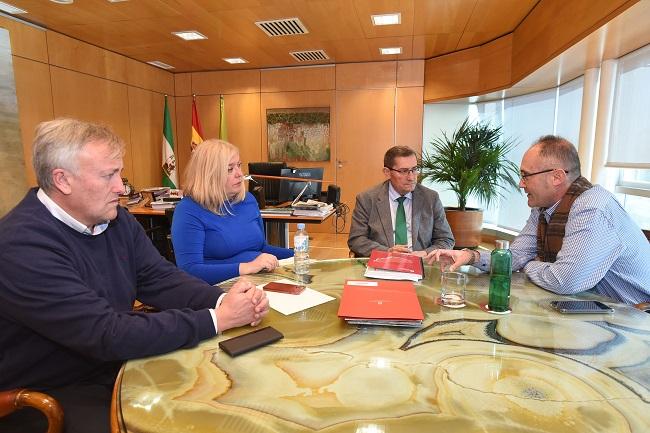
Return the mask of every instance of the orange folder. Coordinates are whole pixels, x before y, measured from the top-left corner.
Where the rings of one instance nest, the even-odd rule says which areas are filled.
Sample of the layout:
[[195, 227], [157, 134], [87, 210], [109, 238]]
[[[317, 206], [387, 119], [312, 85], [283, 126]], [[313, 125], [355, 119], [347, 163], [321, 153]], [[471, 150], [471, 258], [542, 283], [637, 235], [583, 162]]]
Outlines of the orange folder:
[[409, 281], [359, 280], [346, 280], [338, 312], [338, 316], [352, 323], [403, 326], [419, 326], [424, 317], [413, 283]]

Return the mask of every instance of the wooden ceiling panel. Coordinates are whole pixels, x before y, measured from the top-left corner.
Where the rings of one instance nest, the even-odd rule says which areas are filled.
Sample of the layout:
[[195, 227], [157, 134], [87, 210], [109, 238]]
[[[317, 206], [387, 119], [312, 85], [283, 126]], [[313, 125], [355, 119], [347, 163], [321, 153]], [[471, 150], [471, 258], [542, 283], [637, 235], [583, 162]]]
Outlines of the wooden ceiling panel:
[[423, 35], [445, 33], [459, 33], [463, 32], [478, 0], [416, 0], [415, 6], [414, 27], [414, 35]]
[[8, 2], [29, 12], [21, 16], [50, 28], [54, 25], [59, 26], [80, 24], [116, 22], [151, 17], [182, 15], [182, 10], [171, 7], [163, 2], [139, 1], [129, 1], [117, 3], [111, 3], [106, 0], [88, 0], [78, 1], [73, 4], [58, 4], [43, 0], [12, 0]]
[[[385, 59], [377, 50], [383, 46], [402, 46], [403, 53], [392, 58], [403, 60], [428, 58], [452, 52], [461, 48], [481, 45], [501, 35], [512, 31], [525, 15], [538, 4], [536, 0], [229, 0], [132, 0], [116, 3], [105, 0], [78, 0], [70, 5], [62, 5], [44, 0], [8, 0], [29, 12], [18, 17], [41, 25], [51, 30], [140, 61], [158, 60], [174, 66], [173, 72], [281, 67], [301, 64], [288, 55], [290, 51], [323, 49], [332, 59], [319, 63], [362, 62]], [[303, 35], [268, 37], [254, 21], [298, 17], [310, 32]], [[371, 14], [401, 12], [401, 25], [376, 27], [371, 24]], [[173, 31], [196, 30], [208, 37], [206, 41], [183, 41], [174, 36]], [[242, 57], [250, 62], [244, 65], [231, 65], [224, 62], [222, 57]]]
[[[406, 37], [391, 37], [367, 39], [368, 47], [370, 51], [372, 61], [380, 61], [413, 59], [412, 51], [413, 39], [410, 35]], [[391, 47], [402, 47], [402, 53], [398, 55], [382, 55], [380, 52], [380, 48], [388, 48]]]
[[477, 4], [473, 11], [459, 43], [457, 49], [463, 49], [479, 45], [504, 35], [513, 31], [529, 12], [536, 4], [539, 0], [502, 0], [498, 2], [491, 0], [478, 0]]
[[463, 33], [442, 33], [444, 34], [425, 35], [413, 36], [413, 59], [423, 59], [435, 57], [453, 52], [459, 41]]
[[[369, 38], [399, 36], [409, 36], [413, 35], [414, 0], [354, 0], [354, 7], [365, 36]], [[397, 13], [401, 13], [401, 22], [399, 25], [379, 26], [374, 26], [372, 22], [371, 16], [382, 14]]]

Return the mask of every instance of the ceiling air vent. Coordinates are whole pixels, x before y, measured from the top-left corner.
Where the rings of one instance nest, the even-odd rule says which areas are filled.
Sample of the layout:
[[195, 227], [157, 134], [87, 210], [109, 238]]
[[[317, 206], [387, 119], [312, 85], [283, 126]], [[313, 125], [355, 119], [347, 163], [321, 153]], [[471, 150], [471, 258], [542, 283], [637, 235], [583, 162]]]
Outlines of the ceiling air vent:
[[290, 54], [296, 61], [302, 62], [328, 60], [329, 56], [322, 50], [307, 50], [309, 51], [304, 51], [290, 52]]
[[294, 18], [290, 18], [255, 22], [255, 24], [269, 36], [273, 37], [305, 34], [309, 32], [299, 18], [295, 17]]

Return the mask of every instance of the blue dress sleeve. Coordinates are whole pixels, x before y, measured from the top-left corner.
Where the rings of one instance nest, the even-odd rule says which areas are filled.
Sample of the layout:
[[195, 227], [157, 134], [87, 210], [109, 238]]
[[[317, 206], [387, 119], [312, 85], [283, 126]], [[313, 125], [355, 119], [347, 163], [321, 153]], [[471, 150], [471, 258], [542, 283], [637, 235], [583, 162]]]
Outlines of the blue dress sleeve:
[[192, 205], [179, 205], [174, 213], [171, 232], [177, 266], [183, 270], [211, 284], [215, 284], [222, 281], [239, 276], [239, 263], [227, 263], [214, 260], [206, 261], [204, 256], [206, 232], [205, 224]]

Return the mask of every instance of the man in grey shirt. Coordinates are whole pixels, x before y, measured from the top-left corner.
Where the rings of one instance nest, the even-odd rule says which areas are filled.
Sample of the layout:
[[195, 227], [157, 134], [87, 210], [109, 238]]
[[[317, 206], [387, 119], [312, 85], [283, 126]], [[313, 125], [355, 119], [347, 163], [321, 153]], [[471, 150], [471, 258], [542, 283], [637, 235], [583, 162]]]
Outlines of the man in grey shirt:
[[405, 146], [394, 146], [385, 153], [383, 172], [387, 180], [357, 196], [348, 241], [349, 248], [358, 257], [368, 257], [373, 249], [412, 253], [422, 256], [435, 249], [448, 249], [454, 246], [454, 238], [446, 219], [444, 209], [437, 193], [417, 183], [418, 167], [417, 157], [414, 150]]

